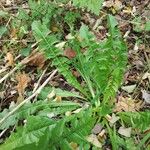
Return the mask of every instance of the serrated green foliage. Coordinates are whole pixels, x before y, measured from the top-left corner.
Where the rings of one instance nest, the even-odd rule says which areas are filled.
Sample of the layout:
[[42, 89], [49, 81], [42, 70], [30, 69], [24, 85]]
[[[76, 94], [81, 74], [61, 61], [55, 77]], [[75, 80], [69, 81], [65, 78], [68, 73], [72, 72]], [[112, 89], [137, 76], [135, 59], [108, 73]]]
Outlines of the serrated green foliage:
[[57, 49], [54, 44], [58, 42], [55, 35], [48, 35], [48, 31], [49, 31], [45, 24], [43, 25], [38, 21], [34, 21], [32, 25], [32, 30], [35, 37], [38, 42], [39, 40], [39, 46], [40, 50], [44, 51], [45, 54], [48, 59], [52, 58], [52, 66], [53, 66], [57, 67], [58, 71], [63, 75], [70, 84], [80, 91], [85, 95], [87, 95], [85, 91], [83, 90], [81, 86], [71, 72], [71, 70], [69, 64], [69, 59], [66, 58], [61, 56], [62, 54], [61, 50]]
[[100, 9], [102, 8], [103, 0], [73, 0], [73, 5], [77, 7], [84, 8], [85, 8], [89, 11], [90, 11], [95, 14], [98, 15], [99, 15]]
[[145, 25], [145, 31], [150, 31], [150, 20], [147, 20], [146, 24]]
[[110, 15], [108, 17], [108, 24], [110, 37], [108, 39], [105, 46], [108, 58], [107, 61], [107, 63], [109, 59], [109, 65], [108, 63], [109, 68], [108, 75], [108, 83], [104, 91], [104, 101], [107, 102], [112, 96], [113, 98], [118, 89], [121, 83], [123, 76], [124, 71], [126, 67], [127, 61], [127, 48], [124, 42], [121, 37], [121, 35], [117, 27], [117, 23], [114, 17]]
[[[47, 118], [37, 116], [35, 117], [32, 116], [27, 119], [27, 124], [23, 127], [25, 128], [19, 128], [16, 133], [12, 134], [8, 140], [7, 139], [4, 145], [0, 146], [0, 150], [14, 150], [20, 147], [25, 146], [30, 144], [34, 144], [34, 146], [39, 142], [40, 138], [42, 138], [46, 133], [46, 131], [51, 131], [55, 126], [55, 122]], [[33, 148], [33, 145], [32, 146]]]
[[75, 12], [67, 12], [65, 15], [64, 20], [69, 26], [71, 30], [73, 30], [75, 25], [75, 23], [77, 20], [77, 19], [81, 17], [79, 13]]
[[0, 26], [0, 38], [7, 32], [7, 28], [4, 26]]
[[63, 90], [59, 88], [56, 88], [48, 86], [44, 88], [43, 89], [39, 95], [38, 97], [39, 99], [43, 99], [43, 100], [47, 98], [48, 94], [52, 92], [57, 96], [66, 97], [75, 97], [83, 99], [85, 99], [78, 94], [80, 93], [69, 91]]
[[46, 117], [35, 116], [31, 116], [27, 119], [27, 123], [21, 128], [17, 129], [17, 132], [12, 134], [0, 148], [0, 149], [7, 150], [7, 149], [11, 150], [22, 149], [27, 147], [25, 146], [35, 149], [40, 149], [42, 145], [38, 142], [42, 142], [42, 138], [46, 135], [45, 149], [57, 149], [61, 148], [62, 150], [71, 149], [69, 143], [74, 142], [78, 144], [79, 145], [83, 145], [87, 143], [86, 138], [85, 138], [90, 132], [95, 122], [95, 121], [94, 117], [90, 116], [92, 115], [90, 110], [86, 110], [74, 115], [69, 117], [65, 117], [65, 118], [59, 121], [55, 121]]
[[144, 111], [146, 112], [127, 112], [123, 113], [123, 112], [119, 114], [122, 120], [129, 125], [129, 124], [133, 127], [138, 129], [142, 131], [144, 131], [150, 128], [150, 112], [148, 111]]
[[[73, 110], [79, 107], [79, 105], [75, 103], [69, 102], [65, 101], [67, 102], [58, 103], [56, 102], [42, 101], [38, 101], [35, 103], [28, 103], [26, 104], [17, 111], [14, 114], [7, 118], [7, 119], [0, 127], [0, 129], [6, 129], [10, 127], [11, 126], [16, 125], [19, 120], [23, 120], [27, 117], [31, 115], [36, 115], [49, 116], [47, 115], [57, 116], [57, 115], [65, 113], [65, 112]], [[5, 109], [4, 111], [0, 113], [0, 118], [2, 118], [6, 115], [12, 110], [10, 109]]]
[[[72, 40], [71, 45], [72, 49], [76, 50], [77, 54], [76, 59], [74, 59], [72, 64], [79, 72], [83, 78], [86, 83], [93, 98], [98, 95], [103, 95], [103, 101], [106, 102], [110, 99], [114, 97], [121, 83], [124, 71], [127, 61], [127, 49], [125, 44], [122, 40], [121, 35], [117, 28], [117, 23], [114, 17], [110, 15], [108, 17], [109, 35], [108, 39], [100, 43], [96, 42], [94, 37], [90, 31], [89, 33], [88, 27], [84, 25], [81, 26], [79, 35], [81, 39], [81, 43], [77, 39]], [[82, 52], [82, 49], [85, 49], [85, 52]]]
[[59, 59], [54, 59], [52, 63], [53, 66], [57, 67], [57, 68], [59, 71], [65, 78], [68, 82], [69, 83], [77, 89], [83, 94], [86, 96], [88, 96], [86, 92], [82, 87], [75, 77], [73, 75], [71, 71], [71, 69], [69, 65], [69, 61], [68, 59], [64, 57], [60, 57]]
[[[69, 143], [73, 142], [83, 146], [84, 144], [88, 143], [85, 138], [90, 132], [95, 122], [95, 120], [94, 115], [92, 118], [92, 115], [91, 110], [85, 110], [87, 111], [82, 111], [78, 114], [74, 115], [76, 116], [71, 116], [70, 118], [66, 118], [66, 120], [65, 127], [61, 129], [60, 136], [58, 137], [56, 133], [56, 136], [52, 136], [54, 137], [54, 139], [51, 143], [50, 141], [50, 146], [55, 145], [53, 146], [57, 149], [61, 148], [61, 146], [66, 144], [69, 145]], [[55, 129], [55, 130], [59, 130], [60, 129]], [[63, 149], [65, 150], [64, 147]], [[57, 127], [59, 128], [59, 126]]]

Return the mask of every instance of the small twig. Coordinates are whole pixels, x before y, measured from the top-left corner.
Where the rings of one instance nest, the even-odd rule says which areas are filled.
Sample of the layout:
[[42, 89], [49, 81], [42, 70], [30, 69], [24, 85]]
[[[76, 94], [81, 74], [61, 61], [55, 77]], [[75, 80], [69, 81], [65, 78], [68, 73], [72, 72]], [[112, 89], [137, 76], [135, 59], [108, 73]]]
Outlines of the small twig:
[[8, 129], [4, 129], [0, 134], [0, 139], [3, 135], [7, 130]]
[[6, 25], [7, 28], [12, 18], [12, 16], [11, 16], [8, 21]]
[[0, 1], [0, 6], [3, 10], [4, 11], [5, 11], [5, 7], [3, 6], [1, 2]]
[[[5, 80], [11, 75], [18, 69], [18, 66], [17, 66], [13, 69], [2, 78], [0, 80], [0, 84]], [[21, 64], [22, 63], [18, 64], [21, 65]]]
[[53, 71], [53, 72], [45, 81], [33, 94], [23, 101], [16, 107], [11, 111], [4, 117], [0, 120], [0, 125], [10, 116], [15, 112], [26, 103], [28, 102], [33, 98], [40, 93], [42, 89], [46, 86], [53, 76], [57, 73], [57, 69]]
[[39, 86], [42, 79], [46, 72], [48, 67], [43, 71], [43, 72], [35, 86], [32, 93], [33, 93], [38, 89], [38, 85]]
[[144, 50], [144, 54], [147, 62], [148, 69], [150, 70], [150, 59], [149, 59], [147, 54]]
[[3, 67], [5, 68], [0, 69], [0, 74], [6, 71], [7, 69], [7, 67]]

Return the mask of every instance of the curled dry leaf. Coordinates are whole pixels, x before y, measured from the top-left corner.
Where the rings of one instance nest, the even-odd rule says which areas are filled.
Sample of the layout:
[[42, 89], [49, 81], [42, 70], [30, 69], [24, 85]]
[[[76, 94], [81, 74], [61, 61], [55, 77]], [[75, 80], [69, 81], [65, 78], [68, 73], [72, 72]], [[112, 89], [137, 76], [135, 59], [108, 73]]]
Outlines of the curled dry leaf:
[[138, 111], [141, 107], [142, 109], [142, 103], [144, 102], [140, 101], [137, 101], [130, 98], [128, 98], [120, 97], [118, 102], [116, 103], [115, 110], [113, 111], [121, 112], [119, 111], [124, 111], [129, 112], [127, 111], [132, 112]]
[[31, 81], [30, 76], [29, 78], [28, 74], [23, 73], [19, 73], [18, 75], [17, 73], [16, 80], [18, 81], [18, 85], [16, 86], [19, 96], [18, 100], [24, 99], [23, 98], [23, 97], [25, 89], [30, 81]]
[[8, 52], [6, 55], [5, 59], [7, 62], [6, 66], [8, 67], [9, 66], [14, 66], [14, 58], [12, 54], [13, 53]]

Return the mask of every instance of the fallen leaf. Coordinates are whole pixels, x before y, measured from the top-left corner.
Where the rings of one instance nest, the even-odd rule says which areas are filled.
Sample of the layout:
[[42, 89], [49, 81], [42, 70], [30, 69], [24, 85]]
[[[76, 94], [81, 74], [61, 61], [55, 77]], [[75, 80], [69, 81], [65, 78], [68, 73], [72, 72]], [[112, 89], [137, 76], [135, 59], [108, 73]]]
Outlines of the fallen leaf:
[[13, 0], [6, 0], [6, 2], [5, 2], [7, 6], [9, 6], [15, 1]]
[[93, 135], [94, 134], [97, 134], [101, 132], [102, 128], [103, 127], [99, 124], [96, 124], [92, 130]]
[[112, 125], [117, 122], [120, 118], [113, 113], [111, 117], [112, 118], [107, 119]]
[[26, 63], [30, 66], [35, 66], [39, 68], [42, 68], [44, 65], [46, 60], [44, 54], [41, 52], [33, 52], [29, 57], [27, 61], [29, 63]]
[[118, 131], [118, 133], [126, 137], [131, 137], [131, 127], [129, 128], [120, 127]]
[[115, 0], [114, 5], [113, 6], [116, 11], [121, 10], [123, 6], [121, 1], [119, 0]]
[[136, 84], [132, 85], [123, 86], [120, 88], [128, 93], [132, 93], [136, 87]]
[[106, 136], [106, 132], [104, 128], [98, 135], [99, 136], [97, 136], [99, 141], [102, 143], [104, 143], [106, 141], [107, 137]]
[[65, 47], [66, 42], [62, 41], [64, 42], [61, 42], [55, 45], [55, 47], [60, 48], [58, 49], [63, 49], [64, 45]]
[[147, 72], [143, 75], [142, 80], [148, 79], [150, 82], [150, 73]]
[[138, 111], [141, 107], [142, 108], [143, 105], [141, 104], [144, 102], [140, 101], [137, 101], [130, 98], [128, 98], [120, 97], [118, 102], [114, 104], [116, 105], [114, 111], [117, 112], [115, 111], [119, 112], [122, 111], [129, 112], [127, 111], [132, 112]]
[[92, 143], [93, 145], [99, 148], [103, 147], [102, 146], [98, 139], [96, 135], [92, 134], [90, 135], [86, 138], [88, 142]]
[[102, 138], [102, 136], [103, 138], [106, 132], [104, 128], [98, 135], [98, 137]]
[[32, 80], [30, 78], [27, 74], [23, 73], [19, 73], [18, 75], [17, 73], [16, 80], [18, 81], [18, 85], [16, 87], [19, 95], [18, 99], [19, 101], [23, 99], [23, 97], [25, 89], [30, 81]]
[[76, 58], [76, 52], [70, 48], [66, 48], [68, 49], [65, 49], [64, 54], [64, 56], [68, 57], [70, 59], [74, 58], [75, 56]]
[[14, 66], [14, 58], [12, 54], [13, 53], [8, 52], [6, 55], [6, 58], [5, 56], [6, 61], [8, 61], [6, 65], [7, 66]]
[[113, 0], [111, 0], [103, 2], [103, 7], [105, 7], [109, 8], [113, 6], [114, 4]]
[[142, 94], [142, 98], [143, 98], [145, 102], [150, 104], [150, 93], [149, 93], [145, 90], [141, 90]]
[[65, 37], [68, 41], [69, 40], [76, 38], [70, 34], [72, 33], [70, 33]]
[[132, 9], [129, 5], [129, 7], [125, 7], [125, 10], [124, 8], [123, 12], [128, 14], [132, 14]]

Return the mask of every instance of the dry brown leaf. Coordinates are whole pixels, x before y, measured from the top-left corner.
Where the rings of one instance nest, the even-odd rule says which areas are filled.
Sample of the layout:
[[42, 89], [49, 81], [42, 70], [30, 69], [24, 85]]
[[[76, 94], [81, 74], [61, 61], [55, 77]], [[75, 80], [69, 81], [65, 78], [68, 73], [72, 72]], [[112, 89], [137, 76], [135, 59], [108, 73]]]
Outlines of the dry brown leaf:
[[133, 112], [138, 111], [142, 106], [143, 101], [142, 103], [142, 101], [137, 101], [130, 98], [119, 97], [121, 98], [119, 100], [116, 104], [114, 112], [115, 111], [119, 112], [121, 111], [125, 111], [128, 112], [126, 111]]
[[27, 62], [29, 63], [26, 63], [30, 66], [35, 66], [41, 68], [44, 66], [46, 60], [44, 54], [41, 52], [36, 52], [32, 53], [29, 57]]
[[23, 73], [19, 73], [18, 75], [17, 73], [16, 80], [18, 81], [18, 85], [16, 87], [19, 95], [18, 100], [18, 101], [22, 101], [23, 99], [23, 97], [25, 89], [30, 81], [32, 80], [30, 78], [27, 74]]
[[76, 52], [70, 48], [66, 48], [68, 49], [65, 49], [64, 54], [64, 56], [68, 57], [70, 59], [74, 58], [76, 56]]
[[12, 54], [13, 53], [8, 52], [6, 55], [6, 58], [5, 56], [6, 61], [8, 61], [6, 65], [7, 66], [14, 66], [14, 58]]

